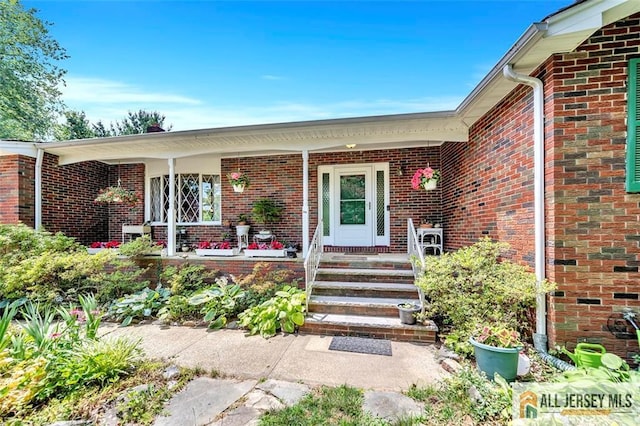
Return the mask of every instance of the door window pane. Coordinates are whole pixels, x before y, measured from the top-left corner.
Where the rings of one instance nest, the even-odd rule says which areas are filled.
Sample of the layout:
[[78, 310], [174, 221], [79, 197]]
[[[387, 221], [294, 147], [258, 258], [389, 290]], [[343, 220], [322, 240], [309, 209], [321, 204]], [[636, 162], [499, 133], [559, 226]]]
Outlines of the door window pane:
[[366, 192], [365, 187], [365, 174], [359, 175], [346, 175], [340, 176], [340, 221], [341, 225], [361, 225], [365, 224], [365, 213], [366, 203], [365, 196]]

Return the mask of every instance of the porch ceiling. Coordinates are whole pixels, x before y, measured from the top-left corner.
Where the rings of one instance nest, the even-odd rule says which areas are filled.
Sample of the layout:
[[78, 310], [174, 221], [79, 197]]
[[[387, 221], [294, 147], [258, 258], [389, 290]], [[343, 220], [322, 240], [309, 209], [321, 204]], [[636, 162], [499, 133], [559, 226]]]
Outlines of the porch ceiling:
[[468, 129], [450, 110], [445, 112], [409, 114], [315, 121], [258, 125], [145, 134], [98, 139], [90, 139], [66, 142], [55, 142], [38, 144], [44, 151], [57, 155], [61, 165], [90, 160], [96, 160], [105, 162], [138, 161], [146, 159], [159, 159], [178, 158], [206, 154], [217, 154], [223, 157], [242, 155], [270, 155], [299, 152], [306, 150], [313, 152], [338, 151], [346, 150], [345, 144], [357, 144], [356, 150], [387, 149], [441, 144], [446, 141], [467, 141]]

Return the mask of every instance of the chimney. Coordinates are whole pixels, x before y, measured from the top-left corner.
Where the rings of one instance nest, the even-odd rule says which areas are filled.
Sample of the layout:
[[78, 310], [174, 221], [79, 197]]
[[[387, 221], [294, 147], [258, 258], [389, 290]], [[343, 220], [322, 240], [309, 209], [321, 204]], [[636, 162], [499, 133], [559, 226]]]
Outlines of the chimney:
[[160, 127], [158, 123], [152, 123], [151, 125], [147, 127], [146, 132], [147, 133], [164, 132], [165, 130]]

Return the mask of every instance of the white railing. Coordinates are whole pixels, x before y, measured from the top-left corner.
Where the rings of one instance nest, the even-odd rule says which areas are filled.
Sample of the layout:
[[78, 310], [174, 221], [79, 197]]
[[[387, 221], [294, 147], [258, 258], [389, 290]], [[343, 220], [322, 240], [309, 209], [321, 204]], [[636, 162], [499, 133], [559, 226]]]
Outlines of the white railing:
[[[417, 235], [412, 219], [410, 217], [407, 222], [407, 252], [412, 266], [414, 277], [414, 282], [418, 280], [419, 275], [423, 273], [425, 268], [425, 261], [424, 254]], [[417, 286], [416, 286], [418, 293], [422, 311], [424, 314], [424, 295], [421, 289]]]
[[323, 224], [321, 220], [317, 226], [307, 252], [307, 255], [304, 261], [306, 297], [306, 312], [308, 312], [308, 305], [313, 285], [315, 281], [317, 272], [323, 252], [323, 238], [322, 234]]

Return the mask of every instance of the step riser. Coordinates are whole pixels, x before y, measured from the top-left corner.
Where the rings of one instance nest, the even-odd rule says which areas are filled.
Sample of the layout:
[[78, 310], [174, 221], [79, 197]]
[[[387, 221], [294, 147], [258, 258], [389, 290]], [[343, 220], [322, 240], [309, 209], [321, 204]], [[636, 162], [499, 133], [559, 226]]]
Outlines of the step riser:
[[382, 317], [398, 317], [398, 308], [391, 306], [381, 306], [377, 307], [352, 305], [347, 306], [343, 305], [321, 304], [310, 302], [309, 305], [309, 313], [320, 312], [332, 314], [349, 315], [377, 316]]
[[321, 268], [328, 268], [337, 269], [341, 268], [356, 269], [366, 269], [389, 270], [412, 270], [411, 265], [406, 263], [386, 262], [360, 262], [356, 261], [342, 262], [328, 262], [322, 261], [320, 265]]
[[340, 273], [338, 274], [322, 272], [319, 272], [316, 277], [316, 281], [335, 281], [358, 282], [372, 282], [379, 283], [386, 282], [393, 283], [412, 284], [414, 281], [413, 277], [397, 276], [391, 276], [382, 274], [376, 275], [364, 275]]
[[405, 291], [407, 290], [389, 290], [367, 289], [354, 289], [346, 288], [342, 289], [330, 288], [320, 288], [314, 287], [313, 291], [313, 295], [328, 296], [363, 297], [394, 298], [398, 298], [415, 299], [417, 296], [417, 290]]
[[437, 332], [424, 328], [416, 328], [408, 330], [401, 328], [393, 328], [371, 327], [359, 325], [327, 324], [317, 323], [305, 323], [300, 329], [301, 333], [332, 336], [348, 336], [374, 338], [386, 339], [396, 341], [427, 343], [435, 343], [437, 338]]

